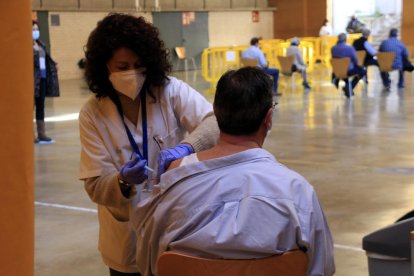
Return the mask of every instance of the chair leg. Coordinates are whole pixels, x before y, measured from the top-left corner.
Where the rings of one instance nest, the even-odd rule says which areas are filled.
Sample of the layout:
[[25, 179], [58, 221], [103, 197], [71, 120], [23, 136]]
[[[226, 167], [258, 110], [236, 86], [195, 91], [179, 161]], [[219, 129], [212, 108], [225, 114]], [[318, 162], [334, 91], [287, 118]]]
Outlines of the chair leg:
[[349, 98], [352, 98], [353, 94], [352, 83], [350, 78], [348, 78], [348, 88]]
[[193, 70], [196, 70], [197, 68], [195, 61], [195, 60], [192, 56], [191, 59], [193, 66]]
[[179, 69], [180, 59], [177, 59], [176, 68], [177, 72]]
[[187, 71], [188, 71], [188, 59], [186, 59], [188, 58], [184, 59], [184, 70]]

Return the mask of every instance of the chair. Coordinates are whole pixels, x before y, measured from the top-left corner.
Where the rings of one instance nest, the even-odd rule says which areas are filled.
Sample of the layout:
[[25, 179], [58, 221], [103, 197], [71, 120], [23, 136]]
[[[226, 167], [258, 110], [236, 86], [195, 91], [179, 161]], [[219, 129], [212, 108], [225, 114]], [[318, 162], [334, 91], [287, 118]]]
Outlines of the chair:
[[[366, 51], [364, 50], [358, 50], [360, 51], [356, 51], [358, 66], [362, 67], [362, 68], [366, 69], [364, 63], [366, 55]], [[367, 81], [367, 74], [365, 74], [364, 77], [364, 83], [368, 82]]]
[[294, 85], [294, 80], [293, 75], [294, 71], [292, 71], [292, 68], [294, 60], [294, 56], [293, 55], [289, 56], [279, 56], [277, 57], [281, 68], [280, 72], [284, 75], [292, 78], [292, 88]]
[[352, 97], [352, 91], [351, 76], [348, 76], [348, 70], [350, 62], [350, 58], [345, 57], [347, 58], [333, 58], [331, 59], [331, 63], [335, 77], [338, 79], [342, 79], [346, 81], [347, 81], [348, 87], [348, 91], [349, 97]]
[[188, 60], [191, 60], [193, 65], [193, 70], [197, 69], [196, 68], [196, 66], [195, 59], [192, 57], [187, 57], [186, 54], [186, 48], [184, 47], [175, 47], [175, 51], [177, 55], [178, 58], [176, 66], [176, 67], [178, 71], [180, 62], [184, 62], [184, 70], [187, 71], [188, 69], [188, 63], [187, 65]]
[[273, 276], [280, 275], [299, 276], [306, 275], [308, 261], [306, 253], [299, 250], [293, 250], [280, 255], [276, 255], [264, 258], [256, 259], [237, 260], [223, 259], [209, 259], [187, 255], [171, 251], [164, 252], [158, 259], [157, 267], [159, 276], [192, 276], [196, 275], [201, 276], [238, 276], [242, 275], [249, 276]]
[[377, 55], [377, 59], [379, 66], [380, 71], [383, 72], [389, 72], [393, 71], [393, 70], [392, 66], [395, 58], [395, 53], [393, 52], [378, 52]]
[[257, 67], [258, 65], [258, 60], [256, 59], [241, 58], [241, 62], [243, 67]]
[[377, 59], [380, 71], [380, 72], [385, 73], [390, 73], [394, 70], [392, 67], [395, 57], [395, 52], [378, 52], [377, 55]]
[[357, 58], [358, 64], [358, 66], [362, 67], [366, 67], [364, 66], [364, 62], [366, 55], [366, 51], [364, 50], [358, 50], [360, 51], [356, 51]]

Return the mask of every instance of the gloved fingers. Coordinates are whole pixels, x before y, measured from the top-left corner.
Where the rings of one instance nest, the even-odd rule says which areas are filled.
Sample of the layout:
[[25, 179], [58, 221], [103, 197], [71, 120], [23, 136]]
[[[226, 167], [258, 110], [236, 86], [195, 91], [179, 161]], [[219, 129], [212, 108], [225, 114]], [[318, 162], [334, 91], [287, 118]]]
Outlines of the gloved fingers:
[[140, 169], [144, 168], [147, 164], [147, 160], [143, 159], [141, 161], [140, 159], [137, 163], [136, 161], [135, 167]]
[[168, 151], [169, 150], [162, 150], [159, 152], [158, 159], [158, 170], [157, 175], [158, 177], [165, 172], [166, 167], [166, 163], [170, 164], [168, 162], [168, 161], [171, 157]]
[[124, 166], [130, 168], [134, 167], [136, 163], [140, 161], [139, 157], [135, 157], [135, 158], [130, 160], [126, 162]]

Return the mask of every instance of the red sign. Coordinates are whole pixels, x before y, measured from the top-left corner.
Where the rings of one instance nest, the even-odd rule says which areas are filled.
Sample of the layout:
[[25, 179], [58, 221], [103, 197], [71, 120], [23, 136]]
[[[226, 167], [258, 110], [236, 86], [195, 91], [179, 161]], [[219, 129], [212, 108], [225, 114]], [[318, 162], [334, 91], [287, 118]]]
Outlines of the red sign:
[[256, 23], [259, 22], [259, 11], [252, 11], [252, 22]]

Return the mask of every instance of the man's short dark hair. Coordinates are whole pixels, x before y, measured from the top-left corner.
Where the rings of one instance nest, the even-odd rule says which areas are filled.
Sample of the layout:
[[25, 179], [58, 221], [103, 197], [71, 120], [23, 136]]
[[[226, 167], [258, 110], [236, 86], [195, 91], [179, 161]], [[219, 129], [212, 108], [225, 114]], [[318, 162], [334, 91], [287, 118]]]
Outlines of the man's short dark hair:
[[255, 133], [259, 128], [267, 112], [272, 106], [272, 82], [269, 76], [263, 70], [251, 67], [245, 67], [238, 70], [229, 71], [222, 76], [218, 82], [214, 102], [214, 110], [218, 123], [219, 129], [224, 133], [236, 135], [247, 135]]
[[390, 30], [389, 37], [397, 37], [398, 33], [398, 29], [394, 28], [393, 28]]
[[256, 45], [259, 41], [259, 39], [255, 37], [251, 39], [250, 44], [251, 45]]

